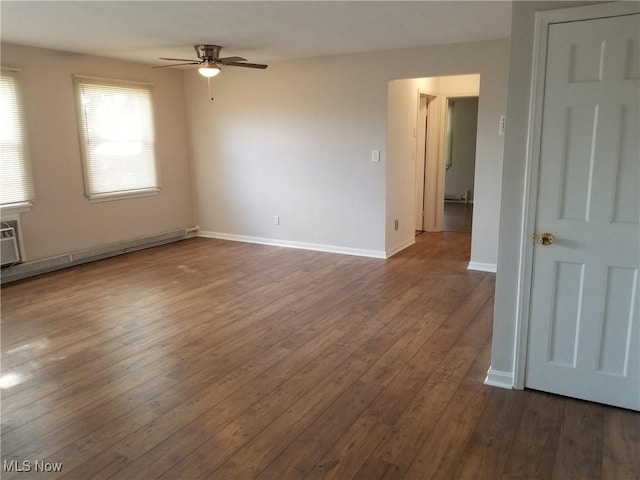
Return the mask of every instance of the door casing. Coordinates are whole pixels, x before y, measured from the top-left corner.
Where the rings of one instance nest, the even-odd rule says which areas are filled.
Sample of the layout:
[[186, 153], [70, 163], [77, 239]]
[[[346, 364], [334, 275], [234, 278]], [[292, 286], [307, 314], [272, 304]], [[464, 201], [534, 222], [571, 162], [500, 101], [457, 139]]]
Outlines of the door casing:
[[518, 284], [516, 304], [517, 305], [515, 326], [514, 371], [513, 386], [517, 389], [524, 389], [529, 329], [530, 294], [531, 290], [535, 223], [537, 204], [543, 105], [543, 93], [546, 70], [547, 44], [550, 24], [619, 16], [640, 13], [640, 6], [634, 2], [612, 2], [596, 5], [575, 7], [535, 13], [534, 48], [529, 108], [523, 201], [523, 219], [521, 232], [518, 265]]
[[[479, 98], [479, 92], [461, 92], [457, 93], [433, 92], [417, 89], [417, 109], [416, 132], [419, 126], [420, 118], [420, 98], [426, 98], [428, 107], [428, 122], [425, 141], [427, 145], [426, 154], [424, 158], [424, 170], [422, 190], [422, 202], [424, 213], [422, 221], [422, 231], [429, 232], [441, 232], [443, 227], [443, 221], [445, 178], [444, 158], [445, 154], [445, 130], [447, 110], [446, 106], [450, 99], [461, 98]], [[416, 163], [418, 160], [417, 149], [421, 148], [419, 135], [416, 135]], [[475, 182], [475, 170], [474, 172], [474, 184]]]
[[416, 127], [417, 134], [416, 139], [415, 155], [416, 159], [416, 178], [415, 182], [416, 188], [415, 203], [415, 215], [416, 231], [424, 231], [426, 209], [425, 204], [425, 183], [427, 168], [429, 137], [428, 133], [429, 115], [429, 105], [435, 97], [429, 95], [418, 90], [418, 115]]
[[[426, 149], [423, 159], [422, 192], [422, 203], [424, 214], [422, 218], [422, 231], [431, 232], [441, 231], [442, 217], [442, 209], [438, 205], [444, 201], [444, 193], [443, 188], [444, 180], [440, 181], [440, 177], [443, 177], [443, 169], [441, 165], [443, 157], [442, 128], [442, 110], [440, 93], [417, 89], [417, 103], [418, 115], [416, 119], [416, 131], [420, 126], [420, 100], [426, 98], [428, 111], [427, 117], [428, 121], [423, 144], [420, 145], [419, 135], [416, 135], [416, 158], [418, 158], [417, 152], [421, 148]], [[421, 180], [417, 178], [416, 183]]]

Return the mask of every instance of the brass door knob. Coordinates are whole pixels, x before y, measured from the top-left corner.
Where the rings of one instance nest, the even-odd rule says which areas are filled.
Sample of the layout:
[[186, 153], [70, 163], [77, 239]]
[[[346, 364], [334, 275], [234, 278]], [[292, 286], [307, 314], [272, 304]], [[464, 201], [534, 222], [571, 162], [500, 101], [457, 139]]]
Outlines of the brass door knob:
[[539, 242], [540, 244], [544, 246], [548, 246], [553, 244], [555, 239], [552, 233], [545, 232], [541, 234], [540, 233]]

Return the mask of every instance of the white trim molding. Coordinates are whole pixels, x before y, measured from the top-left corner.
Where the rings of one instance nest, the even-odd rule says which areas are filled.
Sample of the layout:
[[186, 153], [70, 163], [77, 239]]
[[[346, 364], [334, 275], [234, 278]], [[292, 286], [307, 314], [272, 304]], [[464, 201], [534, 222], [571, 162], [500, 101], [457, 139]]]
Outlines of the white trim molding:
[[513, 389], [514, 385], [514, 378], [512, 372], [508, 372], [495, 370], [490, 367], [487, 373], [484, 383], [485, 385], [497, 387], [507, 389]]
[[470, 261], [467, 268], [469, 270], [486, 272], [495, 273], [497, 272], [497, 264], [493, 263], [486, 263], [480, 262]]
[[24, 201], [26, 202], [21, 202], [9, 204], [1, 205], [0, 208], [0, 215], [14, 215], [16, 214], [30, 212], [33, 206], [33, 202], [29, 201]]
[[315, 251], [341, 254], [382, 259], [387, 259], [385, 251], [371, 250], [337, 246], [284, 240], [270, 238], [258, 237], [200, 230], [197, 234], [198, 237], [226, 240], [280, 247], [291, 248]]
[[523, 222], [520, 234], [514, 344], [513, 373], [501, 372], [490, 372], [485, 383], [498, 382], [502, 374], [512, 377], [512, 387], [518, 389], [523, 389], [525, 385], [525, 371], [527, 356], [528, 331], [533, 262], [533, 243], [530, 238], [534, 235], [538, 193], [537, 189], [539, 170], [541, 134], [548, 37], [549, 28], [552, 24], [634, 14], [640, 13], [640, 5], [636, 2], [626, 2], [622, 1], [537, 12], [535, 16], [533, 60], [529, 101], [529, 108], [522, 215]]
[[112, 78], [95, 76], [78, 74], [72, 74], [72, 78], [75, 80], [89, 80], [98, 81], [106, 83], [123, 84], [152, 87], [154, 85], [149, 82], [129, 80], [117, 79]]
[[91, 203], [96, 203], [120, 200], [134, 198], [158, 195], [160, 189], [154, 186], [153, 188], [141, 189], [119, 192], [113, 192], [98, 194], [92, 194], [87, 197]]

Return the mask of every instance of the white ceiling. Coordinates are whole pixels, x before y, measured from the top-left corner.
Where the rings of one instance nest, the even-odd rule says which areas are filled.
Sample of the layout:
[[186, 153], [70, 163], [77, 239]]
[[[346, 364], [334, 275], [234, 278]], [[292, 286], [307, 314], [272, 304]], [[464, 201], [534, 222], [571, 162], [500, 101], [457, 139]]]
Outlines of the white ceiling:
[[0, 2], [1, 16], [1, 40], [6, 42], [136, 61], [151, 64], [161, 64], [157, 57], [195, 58], [193, 45], [203, 43], [223, 45], [223, 56], [240, 55], [254, 62], [266, 62], [325, 55], [371, 51], [502, 38], [510, 36], [511, 3], [506, 1], [416, 1], [402, 2], [328, 1], [266, 2], [234, 1], [228, 2], [206, 1], [4, 1]]

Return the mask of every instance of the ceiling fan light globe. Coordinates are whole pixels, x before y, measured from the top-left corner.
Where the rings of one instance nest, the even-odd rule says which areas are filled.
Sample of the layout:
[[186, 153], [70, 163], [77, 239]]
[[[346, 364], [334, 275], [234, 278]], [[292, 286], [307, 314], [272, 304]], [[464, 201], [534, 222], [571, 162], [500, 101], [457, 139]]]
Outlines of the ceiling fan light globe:
[[220, 68], [211, 66], [206, 66], [208, 67], [202, 67], [198, 69], [198, 71], [202, 76], [210, 78], [215, 76], [219, 74], [220, 72]]

